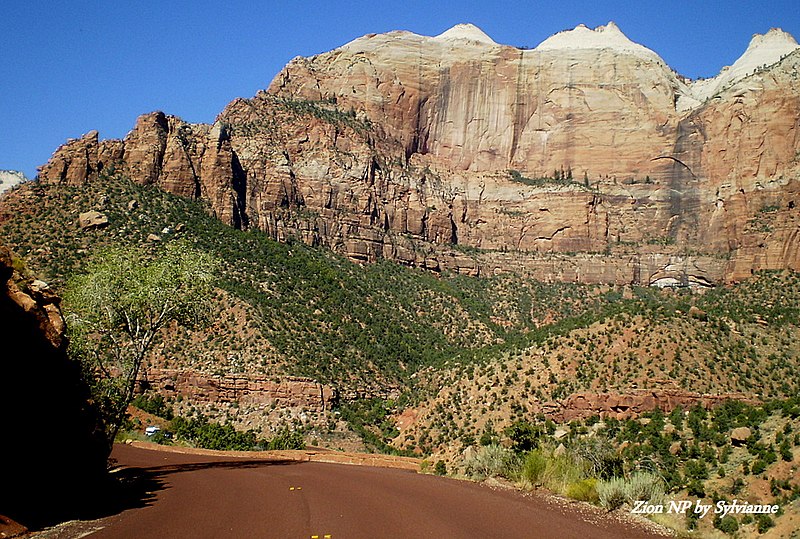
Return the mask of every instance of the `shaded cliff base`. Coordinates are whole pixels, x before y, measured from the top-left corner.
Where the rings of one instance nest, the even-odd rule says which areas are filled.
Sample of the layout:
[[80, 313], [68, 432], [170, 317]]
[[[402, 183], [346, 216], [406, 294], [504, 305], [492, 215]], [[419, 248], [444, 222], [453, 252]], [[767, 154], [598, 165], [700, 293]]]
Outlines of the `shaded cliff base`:
[[46, 284], [25, 275], [22, 260], [0, 245], [0, 341], [5, 351], [0, 362], [0, 407], [4, 432], [3, 453], [0, 469], [2, 484], [0, 491], [0, 513], [30, 529], [36, 529], [65, 519], [78, 517], [92, 511], [103, 511], [111, 499], [120, 502], [118, 484], [106, 475], [106, 450], [99, 424], [92, 408], [87, 387], [82, 383], [79, 366], [69, 361], [65, 354], [64, 322], [59, 309], [59, 299]]

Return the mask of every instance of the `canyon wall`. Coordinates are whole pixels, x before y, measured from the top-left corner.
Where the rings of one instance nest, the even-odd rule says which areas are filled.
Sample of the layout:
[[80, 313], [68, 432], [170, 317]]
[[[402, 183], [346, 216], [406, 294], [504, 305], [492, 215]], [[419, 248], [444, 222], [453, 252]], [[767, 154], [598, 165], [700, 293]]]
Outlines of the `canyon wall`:
[[148, 368], [143, 373], [139, 381], [139, 390], [152, 389], [167, 397], [184, 397], [196, 403], [236, 402], [243, 405], [273, 405], [280, 409], [295, 408], [320, 412], [329, 410], [338, 403], [339, 395], [336, 389], [319, 383], [309, 378], [288, 377], [280, 380], [274, 380], [264, 376], [227, 374], [216, 376], [184, 369], [168, 369]]
[[212, 125], [190, 124], [162, 113], [145, 114], [124, 140], [100, 141], [95, 131], [61, 147], [40, 171], [39, 180], [76, 185], [114, 171], [183, 196], [206, 200], [217, 217], [234, 227], [262, 229], [280, 241], [292, 235], [310, 244], [324, 245], [359, 262], [387, 258], [413, 266], [475, 274], [516, 271], [545, 280], [703, 286], [743, 279], [759, 269], [800, 268], [797, 238], [800, 167], [800, 55], [791, 36], [774, 31], [753, 41], [747, 58], [757, 58], [764, 42], [778, 42], [786, 53], [751, 72], [721, 78], [714, 95], [674, 73], [655, 53], [628, 40], [613, 24], [593, 30], [581, 27], [554, 36], [532, 51], [497, 44], [476, 28], [462, 25], [433, 38], [402, 32], [366, 36], [328, 53], [293, 60], [256, 97], [232, 101]]

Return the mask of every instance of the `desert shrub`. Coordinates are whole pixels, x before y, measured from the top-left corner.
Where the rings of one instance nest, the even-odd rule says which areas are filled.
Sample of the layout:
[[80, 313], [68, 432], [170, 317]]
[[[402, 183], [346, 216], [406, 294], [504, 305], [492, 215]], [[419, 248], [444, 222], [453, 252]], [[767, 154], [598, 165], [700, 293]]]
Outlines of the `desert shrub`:
[[729, 515], [723, 516], [725, 517], [715, 519], [713, 523], [714, 527], [727, 534], [732, 535], [739, 529], [739, 524], [735, 517]]
[[581, 460], [567, 454], [562, 455], [553, 455], [548, 461], [548, 465], [545, 471], [544, 483], [545, 487], [553, 491], [561, 494], [565, 494], [569, 485], [577, 482], [585, 478], [585, 466]]
[[529, 451], [537, 447], [539, 443], [539, 439], [543, 433], [543, 427], [539, 425], [534, 425], [527, 422], [518, 420], [505, 429], [505, 433], [512, 442], [512, 450], [519, 453]]
[[198, 447], [219, 450], [252, 450], [256, 445], [256, 437], [255, 432], [251, 430], [243, 432], [235, 430], [231, 424], [221, 424], [210, 421], [202, 415], [196, 418], [189, 420], [179, 416], [173, 419], [171, 425], [172, 430], [178, 438], [188, 441]]
[[630, 476], [628, 491], [630, 500], [646, 500], [657, 503], [663, 501], [665, 493], [662, 479], [657, 475], [645, 472], [638, 472]]
[[579, 457], [584, 460], [588, 468], [588, 475], [602, 479], [608, 479], [623, 475], [623, 459], [617, 452], [614, 446], [608, 439], [601, 436], [581, 439], [577, 442], [574, 448], [574, 453]]
[[479, 448], [477, 452], [465, 462], [467, 474], [477, 477], [489, 477], [498, 476], [509, 477], [513, 462], [513, 459], [510, 451], [500, 445], [494, 444], [490, 444]]
[[774, 520], [768, 515], [764, 514], [760, 514], [756, 516], [758, 532], [762, 534], [768, 530], [775, 525]]
[[266, 449], [273, 450], [280, 450], [301, 449], [305, 449], [305, 440], [301, 431], [284, 428], [275, 435], [266, 445]]
[[168, 420], [172, 420], [174, 416], [172, 409], [167, 405], [163, 397], [158, 394], [151, 395], [141, 394], [130, 403], [141, 410]]
[[527, 453], [521, 467], [521, 478], [528, 481], [534, 485], [543, 486], [557, 493], [565, 494], [569, 486], [586, 478], [586, 464], [579, 458], [570, 454], [556, 455], [549, 451], [541, 449], [537, 449]]
[[637, 472], [626, 478], [614, 478], [609, 480], [601, 481], [597, 484], [597, 489], [599, 500], [602, 506], [610, 510], [617, 509], [626, 503], [630, 503], [637, 500], [645, 500], [656, 503], [663, 501], [665, 493], [662, 479], [657, 475], [646, 472]]
[[600, 504], [608, 510], [613, 510], [617, 509], [627, 502], [628, 500], [625, 488], [626, 483], [624, 478], [614, 478], [599, 482], [596, 487]]
[[522, 467], [522, 477], [534, 485], [541, 485], [547, 465], [547, 458], [543, 450], [536, 449], [526, 454]]
[[152, 442], [163, 445], [171, 445], [172, 440], [172, 436], [166, 432], [160, 430], [155, 433], [150, 439]]
[[706, 495], [703, 482], [699, 480], [691, 480], [687, 486], [687, 493], [692, 496], [702, 498]]
[[694, 511], [687, 511], [685, 515], [685, 521], [686, 529], [692, 531], [690, 530], [694, 530], [698, 527], [699, 517], [699, 513], [695, 513]]
[[445, 462], [441, 460], [438, 460], [435, 465], [434, 468], [434, 474], [442, 476], [447, 475], [447, 470]]
[[594, 478], [587, 478], [571, 484], [567, 488], [565, 493], [567, 497], [577, 500], [592, 503], [597, 503], [599, 500], [597, 489], [598, 480]]

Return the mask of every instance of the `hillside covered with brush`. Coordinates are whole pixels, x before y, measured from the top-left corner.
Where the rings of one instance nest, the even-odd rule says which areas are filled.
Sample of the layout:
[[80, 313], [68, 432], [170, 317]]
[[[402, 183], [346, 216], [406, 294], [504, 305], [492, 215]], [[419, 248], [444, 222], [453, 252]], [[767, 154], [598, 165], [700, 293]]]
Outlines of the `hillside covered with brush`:
[[[387, 262], [359, 265], [323, 249], [292, 241], [279, 244], [260, 232], [235, 230], [210, 216], [203, 204], [132, 183], [117, 174], [78, 186], [28, 183], [1, 199], [1, 234], [34, 271], [58, 290], [104, 246], [146, 246], [155, 257], [162, 245], [180, 238], [221, 261], [216, 306], [218, 313], [211, 327], [192, 332], [173, 327], [165, 345], [152, 355], [152, 365], [205, 372], [310, 377], [354, 398], [408, 395], [416, 402], [433, 396], [460, 404], [457, 414], [469, 413], [470, 394], [480, 395], [489, 418], [494, 410], [533, 410], [581, 391], [624, 393], [631, 389], [667, 387], [710, 393], [740, 394], [759, 399], [790, 395], [798, 389], [796, 332], [799, 321], [800, 281], [793, 272], [762, 273], [737, 287], [720, 287], [700, 293], [677, 289], [546, 283], [506, 274], [481, 278], [411, 269]], [[108, 223], [81, 227], [79, 214], [92, 210], [103, 214]]]

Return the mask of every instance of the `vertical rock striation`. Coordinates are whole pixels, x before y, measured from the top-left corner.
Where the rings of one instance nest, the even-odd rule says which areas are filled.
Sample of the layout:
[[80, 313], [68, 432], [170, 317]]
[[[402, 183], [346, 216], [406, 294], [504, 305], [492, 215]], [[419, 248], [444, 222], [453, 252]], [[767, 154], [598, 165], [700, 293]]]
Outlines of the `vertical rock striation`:
[[741, 59], [713, 79], [691, 82], [676, 74], [656, 53], [628, 39], [613, 23], [592, 30], [583, 26], [554, 35], [531, 51], [500, 45], [472, 25], [459, 25], [434, 38], [403, 32], [364, 36], [328, 53], [292, 60], [263, 92], [230, 103], [212, 126], [187, 123], [161, 113], [144, 115], [124, 141], [99, 141], [95, 132], [65, 144], [40, 171], [40, 181], [78, 184], [112, 169], [180, 195], [208, 200], [214, 213], [229, 225], [262, 229], [279, 240], [292, 235], [366, 262], [383, 257], [426, 268], [467, 272], [521, 271], [545, 279], [672, 285], [678, 283], [703, 285], [744, 278], [757, 269], [800, 268], [797, 243], [797, 184], [800, 177], [800, 52], [794, 38], [776, 29], [754, 39]]

